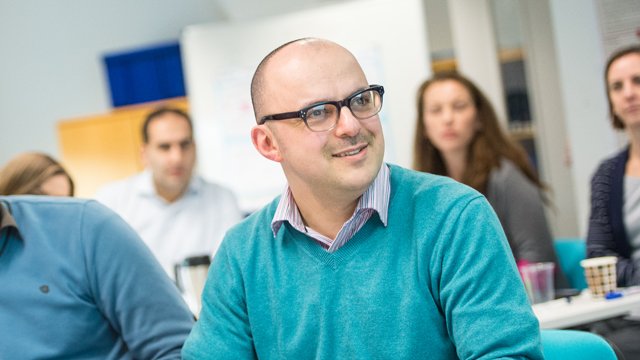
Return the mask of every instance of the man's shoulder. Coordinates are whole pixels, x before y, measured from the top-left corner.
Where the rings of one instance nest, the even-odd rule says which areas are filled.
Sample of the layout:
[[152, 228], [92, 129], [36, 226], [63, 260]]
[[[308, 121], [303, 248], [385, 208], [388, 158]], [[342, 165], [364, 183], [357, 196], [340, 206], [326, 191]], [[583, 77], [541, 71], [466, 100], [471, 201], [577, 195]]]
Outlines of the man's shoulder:
[[207, 194], [223, 194], [228, 195], [235, 196], [232, 190], [228, 187], [222, 184], [215, 182], [210, 181], [206, 179], [199, 175], [194, 175], [192, 179], [193, 184], [198, 188], [203, 190]]
[[81, 218], [91, 217], [94, 218], [106, 218], [113, 216], [113, 212], [109, 210], [103, 205], [94, 200], [67, 197], [23, 195], [21, 196], [14, 196], [0, 197], [0, 201], [6, 204], [19, 226], [27, 220], [31, 224], [37, 221], [43, 221], [43, 224], [79, 223]]
[[148, 182], [146, 173], [142, 172], [128, 177], [105, 184], [96, 191], [94, 198], [104, 203], [112, 203], [116, 199], [122, 197], [129, 197], [136, 193], [143, 183]]
[[120, 190], [131, 187], [144, 181], [147, 181], [148, 177], [150, 181], [149, 175], [144, 172], [142, 172], [124, 178], [107, 183], [100, 188], [100, 190]]
[[236, 246], [240, 243], [243, 247], [255, 241], [264, 241], [274, 237], [272, 232], [271, 225], [275, 212], [279, 202], [280, 196], [278, 196], [260, 209], [253, 212], [241, 221], [234, 225], [227, 232], [224, 241], [231, 243], [228, 245]]
[[97, 201], [87, 199], [68, 197], [51, 196], [31, 195], [17, 195], [13, 196], [0, 196], [0, 200], [12, 208], [24, 208], [39, 209], [56, 208], [79, 209], [86, 207], [89, 204], [95, 204]]
[[408, 192], [412, 196], [444, 196], [454, 199], [464, 197], [469, 197], [474, 198], [482, 195], [472, 188], [456, 181], [448, 177], [413, 170], [390, 164], [392, 192]]
[[[473, 201], [479, 199], [485, 203], [484, 196], [474, 189], [447, 177], [391, 166], [391, 196], [389, 206], [389, 218], [405, 217], [409, 213], [413, 213], [415, 217], [423, 219], [428, 217], [435, 222], [439, 219], [457, 218]], [[480, 206], [489, 207], [487, 203]]]

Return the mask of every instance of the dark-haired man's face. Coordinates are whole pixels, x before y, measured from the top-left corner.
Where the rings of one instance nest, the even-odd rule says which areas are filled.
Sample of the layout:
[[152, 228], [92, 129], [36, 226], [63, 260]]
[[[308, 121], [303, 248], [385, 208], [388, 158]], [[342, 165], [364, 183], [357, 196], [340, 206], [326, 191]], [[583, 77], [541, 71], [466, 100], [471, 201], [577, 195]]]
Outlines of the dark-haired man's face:
[[192, 130], [187, 120], [177, 114], [166, 113], [150, 122], [148, 128], [148, 143], [143, 145], [143, 160], [146, 167], [152, 172], [154, 185], [157, 193], [166, 200], [171, 202], [183, 194], [187, 187], [191, 178], [196, 158], [196, 153]]

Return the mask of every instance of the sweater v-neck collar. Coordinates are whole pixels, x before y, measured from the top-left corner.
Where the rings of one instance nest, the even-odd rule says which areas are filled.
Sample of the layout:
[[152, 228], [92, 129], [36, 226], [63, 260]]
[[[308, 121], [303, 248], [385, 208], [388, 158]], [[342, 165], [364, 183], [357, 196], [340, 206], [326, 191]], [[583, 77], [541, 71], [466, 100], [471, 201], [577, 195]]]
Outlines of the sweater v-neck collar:
[[371, 234], [374, 231], [378, 228], [385, 228], [378, 215], [374, 213], [367, 221], [359, 231], [348, 241], [342, 247], [331, 253], [324, 248], [314, 239], [300, 232], [287, 223], [284, 227], [284, 237], [289, 237], [295, 242], [295, 246], [300, 247], [305, 254], [315, 259], [319, 262], [336, 270], [344, 263], [348, 262], [362, 247], [366, 247]]
[[[388, 217], [386, 227], [382, 222], [378, 213], [374, 213], [366, 222], [358, 232], [341, 247], [332, 253], [330, 253], [320, 245], [317, 241], [294, 228], [288, 223], [279, 230], [283, 232], [282, 236], [291, 238], [295, 245], [301, 248], [304, 253], [313, 258], [320, 263], [336, 270], [343, 264], [349, 262], [360, 249], [367, 246], [371, 246], [371, 234], [379, 229], [387, 229], [390, 221]], [[396, 170], [394, 175], [394, 165], [388, 165], [390, 173], [389, 180], [390, 187], [389, 188], [388, 213], [390, 213], [395, 195], [396, 195], [398, 182], [402, 182], [398, 177], [402, 173]]]

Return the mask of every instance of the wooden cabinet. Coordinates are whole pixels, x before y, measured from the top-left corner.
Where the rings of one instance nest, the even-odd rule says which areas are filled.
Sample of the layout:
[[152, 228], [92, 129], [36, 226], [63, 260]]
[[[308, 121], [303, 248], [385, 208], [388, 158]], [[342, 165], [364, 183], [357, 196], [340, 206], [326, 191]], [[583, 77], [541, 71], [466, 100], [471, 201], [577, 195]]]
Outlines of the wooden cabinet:
[[168, 100], [118, 108], [106, 114], [63, 120], [58, 123], [57, 129], [59, 142], [61, 150], [61, 160], [65, 167], [73, 178], [76, 185], [76, 197], [92, 197], [97, 189], [106, 183], [132, 175], [142, 170], [143, 166], [140, 153], [142, 144], [141, 126], [147, 114], [162, 105], [175, 107], [188, 111], [188, 103], [186, 98], [176, 98]]

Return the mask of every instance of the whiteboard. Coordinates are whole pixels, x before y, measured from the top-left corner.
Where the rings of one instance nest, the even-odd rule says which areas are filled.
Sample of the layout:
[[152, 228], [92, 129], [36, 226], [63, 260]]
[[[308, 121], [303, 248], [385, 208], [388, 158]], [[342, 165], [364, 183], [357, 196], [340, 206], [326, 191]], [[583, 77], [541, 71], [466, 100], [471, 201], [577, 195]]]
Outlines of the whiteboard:
[[384, 103], [381, 117], [386, 146], [385, 161], [407, 166], [411, 166], [415, 113], [415, 93], [420, 83], [431, 74], [425, 19], [422, 0], [357, 0], [253, 21], [197, 25], [186, 27], [181, 38], [181, 48], [188, 96], [194, 123], [195, 137], [198, 149], [198, 170], [207, 179], [230, 187], [238, 196], [241, 208], [246, 211], [253, 211], [263, 206], [284, 189], [286, 183], [279, 164], [263, 158], [253, 147], [250, 137], [250, 129], [255, 123], [250, 97], [250, 82], [255, 69], [264, 56], [283, 43], [302, 37], [317, 37], [331, 40], [349, 49], [361, 63], [370, 84], [385, 85]]

